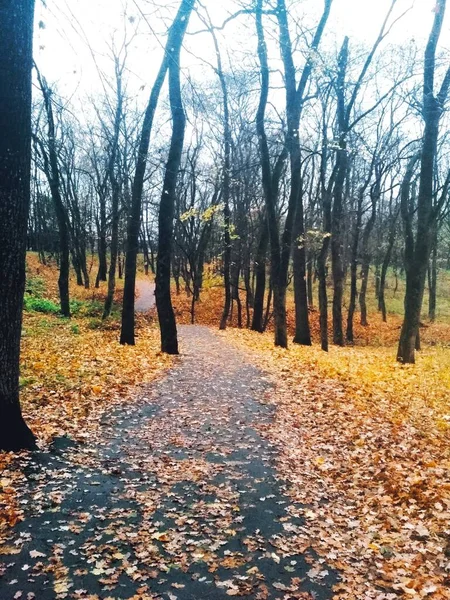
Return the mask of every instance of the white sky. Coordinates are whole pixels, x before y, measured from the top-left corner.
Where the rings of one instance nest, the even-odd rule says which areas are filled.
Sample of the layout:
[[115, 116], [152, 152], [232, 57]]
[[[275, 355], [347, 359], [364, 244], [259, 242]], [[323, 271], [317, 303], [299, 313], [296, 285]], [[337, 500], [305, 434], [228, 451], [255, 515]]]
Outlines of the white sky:
[[[126, 24], [130, 34], [135, 26], [124, 19], [124, 5], [127, 5], [127, 15], [140, 19], [138, 7], [148, 16], [148, 21], [155, 31], [161, 34], [165, 32], [179, 0], [155, 0], [151, 3], [146, 0], [45, 0], [46, 7], [40, 1], [37, 6], [37, 24], [41, 19], [45, 25], [44, 29], [36, 27], [35, 56], [38, 64], [50, 83], [57, 83], [60, 93], [66, 96], [73, 94], [102, 93], [97, 70], [84, 38], [88, 40], [97, 58], [97, 64], [112, 75], [112, 63], [104, 58], [107, 52], [107, 45], [114, 36], [118, 44], [122, 40]], [[349, 35], [354, 42], [370, 45], [376, 36], [391, 0], [334, 0], [330, 19], [323, 42], [330, 47], [339, 46], [344, 35]], [[163, 34], [157, 41], [149, 32], [149, 26], [143, 20], [140, 25], [140, 33], [131, 47], [129, 64], [134, 82], [134, 89], [138, 90], [141, 84], [146, 86], [139, 92], [145, 99], [161, 57], [161, 48], [165, 40]], [[432, 23], [435, 0], [397, 0], [396, 15], [402, 14], [407, 8], [412, 7], [408, 14], [394, 28], [389, 38], [389, 43], [404, 45], [414, 39], [420, 47], [424, 44]], [[256, 47], [252, 17], [247, 17], [244, 21], [234, 22], [226, 29], [226, 37], [221, 37], [222, 45], [232, 52], [233, 60], [239, 60], [247, 52], [254, 55]], [[301, 17], [298, 23], [315, 24], [324, 4], [318, 0], [289, 0], [294, 12]], [[215, 24], [220, 24], [226, 16], [234, 11], [236, 7], [234, 0], [203, 0]], [[208, 35], [188, 37], [187, 44], [194, 54], [214, 61]], [[450, 5], [447, 10], [440, 47], [443, 49], [450, 46]], [[185, 52], [183, 58], [183, 65], [193, 67], [200, 62]], [[194, 16], [190, 25], [191, 31], [202, 26]]]

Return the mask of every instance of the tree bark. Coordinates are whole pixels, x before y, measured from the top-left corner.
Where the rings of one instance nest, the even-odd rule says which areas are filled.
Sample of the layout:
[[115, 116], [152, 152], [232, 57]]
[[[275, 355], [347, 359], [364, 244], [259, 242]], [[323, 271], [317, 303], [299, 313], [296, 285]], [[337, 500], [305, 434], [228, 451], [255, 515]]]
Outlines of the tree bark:
[[171, 299], [170, 283], [174, 212], [176, 197], [176, 185], [183, 147], [185, 130], [186, 118], [182, 102], [180, 75], [180, 55], [182, 43], [189, 19], [195, 0], [183, 0], [179, 13], [172, 27], [171, 37], [173, 33], [172, 43], [169, 48], [170, 61], [169, 68], [169, 91], [172, 120], [172, 132], [171, 143], [166, 167], [159, 213], [159, 231], [156, 276], [156, 289], [155, 294], [161, 337], [161, 351], [170, 354], [178, 354], [178, 344], [176, 322]]
[[0, 450], [11, 451], [35, 448], [35, 438], [22, 417], [19, 399], [19, 367], [23, 298], [25, 286], [25, 269], [27, 226], [30, 197], [31, 144], [31, 79], [34, 0], [4, 0], [0, 7], [0, 54], [2, 58], [0, 70], [0, 271], [2, 278], [2, 290], [0, 300]]

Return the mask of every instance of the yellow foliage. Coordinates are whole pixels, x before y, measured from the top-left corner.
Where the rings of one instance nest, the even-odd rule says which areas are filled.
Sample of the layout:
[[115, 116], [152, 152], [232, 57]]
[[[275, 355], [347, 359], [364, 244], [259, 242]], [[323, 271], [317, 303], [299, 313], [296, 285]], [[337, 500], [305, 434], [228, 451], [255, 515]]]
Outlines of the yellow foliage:
[[[159, 352], [159, 332], [151, 320], [143, 316], [137, 317], [137, 341], [135, 346], [120, 346], [119, 341], [119, 324], [112, 318], [103, 323], [93, 322], [88, 317], [74, 317], [69, 321], [50, 314], [24, 312], [21, 364], [21, 402], [25, 418], [39, 439], [47, 442], [57, 435], [69, 434], [76, 438], [88, 437], [97, 426], [103, 409], [117, 402], [128, 401], [134, 386], [150, 382], [171, 364], [171, 359]], [[27, 254], [27, 269], [29, 276], [38, 276], [45, 281], [46, 297], [58, 303], [57, 270], [54, 265], [42, 266], [34, 254]], [[75, 284], [72, 276], [70, 282], [70, 298], [86, 301], [103, 301], [106, 294], [106, 283], [102, 282], [100, 288], [87, 290]], [[123, 284], [122, 280], [117, 280], [116, 302], [120, 301]], [[96, 271], [93, 267], [91, 271], [92, 279]]]

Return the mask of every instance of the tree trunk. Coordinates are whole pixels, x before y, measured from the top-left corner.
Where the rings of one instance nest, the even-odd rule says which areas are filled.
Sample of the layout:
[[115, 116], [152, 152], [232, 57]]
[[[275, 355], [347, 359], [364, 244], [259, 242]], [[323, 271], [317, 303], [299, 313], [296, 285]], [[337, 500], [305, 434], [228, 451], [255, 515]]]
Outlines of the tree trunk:
[[57, 219], [59, 232], [59, 246], [60, 256], [58, 286], [59, 290], [61, 310], [62, 315], [70, 318], [69, 285], [70, 263], [70, 253], [69, 244], [70, 240], [69, 229], [68, 215], [62, 199], [61, 190], [61, 181], [56, 144], [56, 132], [52, 106], [51, 91], [44, 79], [37, 70], [39, 83], [43, 96], [47, 120], [48, 132], [48, 154], [42, 143], [40, 146], [44, 161], [44, 168], [49, 185]]
[[392, 253], [393, 248], [395, 241], [395, 226], [397, 219], [397, 215], [395, 215], [393, 222], [391, 226], [389, 234], [388, 245], [386, 251], [382, 264], [380, 276], [380, 283], [378, 299], [378, 307], [382, 314], [383, 322], [387, 322], [387, 313], [385, 297], [385, 292], [387, 273], [390, 264]]
[[308, 307], [314, 307], [313, 286], [314, 257], [312, 252], [309, 252], [307, 259], [307, 291]]
[[100, 198], [100, 221], [98, 225], [98, 245], [99, 267], [96, 279], [95, 287], [98, 288], [100, 281], [107, 281], [107, 252], [106, 229], [106, 198]]
[[120, 131], [120, 127], [122, 120], [123, 99], [122, 86], [122, 75], [121, 66], [116, 58], [116, 93], [117, 103], [114, 118], [114, 127], [110, 153], [108, 164], [108, 177], [110, 182], [112, 193], [111, 213], [112, 221], [111, 231], [110, 264], [108, 278], [108, 292], [106, 297], [102, 319], [106, 319], [110, 316], [113, 304], [116, 285], [116, 272], [119, 247], [119, 223], [120, 219], [119, 206], [121, 187], [116, 170], [116, 166]]
[[115, 175], [111, 174], [114, 179], [112, 183], [112, 219], [111, 236], [110, 257], [110, 261], [108, 277], [108, 289], [102, 317], [103, 320], [110, 316], [113, 304], [116, 285], [116, 274], [119, 240], [119, 221], [120, 217], [119, 212], [119, 202], [120, 188], [119, 184], [115, 179]]
[[11, 451], [35, 448], [35, 438], [22, 417], [19, 400], [19, 365], [23, 299], [25, 284], [25, 269], [27, 226], [30, 197], [31, 139], [31, 83], [34, 0], [4, 0], [0, 7], [0, 55], [2, 59], [0, 78], [1, 109], [0, 115], [0, 271], [2, 278], [2, 290], [0, 300], [0, 450]]
[[311, 338], [309, 322], [306, 276], [306, 253], [304, 236], [305, 230], [304, 225], [303, 202], [302, 196], [303, 196], [302, 184], [300, 182], [300, 188], [299, 199], [296, 212], [294, 241], [293, 258], [294, 286], [295, 310], [295, 334], [293, 342], [302, 345], [311, 346]]
[[[376, 212], [378, 200], [381, 193], [379, 178], [374, 186], [374, 190], [372, 194], [372, 212], [370, 217], [367, 222], [363, 233], [362, 248], [361, 289], [359, 298], [361, 314], [361, 326], [368, 326], [367, 313], [367, 307], [366, 302], [370, 263], [369, 241], [376, 219]], [[379, 277], [378, 279], [378, 289], [379, 287]]]
[[183, 0], [177, 19], [174, 23], [172, 31], [174, 38], [170, 47], [169, 82], [169, 91], [172, 120], [172, 134], [165, 174], [159, 214], [159, 229], [156, 278], [156, 301], [161, 337], [161, 351], [170, 354], [178, 354], [178, 344], [176, 323], [171, 298], [170, 282], [174, 211], [176, 198], [176, 185], [183, 147], [186, 121], [182, 100], [180, 77], [180, 55], [183, 38], [195, 0]]
[[431, 258], [428, 271], [429, 277], [428, 276], [429, 288], [429, 318], [431, 322], [434, 322], [436, 318], [437, 294], [437, 230], [435, 230], [433, 237], [433, 246], [432, 251]]
[[337, 164], [338, 164], [336, 180], [335, 185], [332, 215], [332, 231], [331, 244], [332, 272], [334, 288], [333, 299], [333, 343], [340, 346], [344, 346], [344, 338], [342, 322], [342, 308], [344, 289], [344, 280], [342, 227], [344, 185], [347, 172], [347, 151], [345, 147], [338, 150]]
[[356, 222], [355, 222], [353, 242], [351, 250], [351, 265], [350, 269], [351, 273], [351, 283], [349, 307], [348, 313], [346, 334], [346, 338], [348, 342], [352, 343], [354, 340], [353, 323], [356, 306], [357, 292], [357, 274], [358, 260], [359, 238], [360, 231], [362, 220], [362, 209], [364, 189], [360, 191], [358, 198]]
[[317, 260], [318, 276], [319, 285], [318, 288], [319, 316], [320, 327], [321, 349], [327, 352], [328, 350], [328, 305], [326, 264], [330, 242], [330, 237], [325, 237]]
[[415, 241], [412, 226], [412, 221], [408, 199], [402, 198], [401, 206], [405, 229], [405, 255], [406, 277], [405, 314], [398, 347], [397, 360], [404, 363], [415, 363], [415, 347], [419, 334], [420, 317], [427, 270], [432, 243], [433, 232], [438, 214], [438, 209], [433, 206], [433, 190], [440, 120], [448, 93], [450, 84], [450, 69], [448, 69], [438, 94], [434, 95], [434, 82], [437, 44], [440, 36], [446, 7], [446, 0], [438, 0], [432, 29], [427, 44], [424, 63], [423, 108], [422, 112], [425, 126], [422, 141], [419, 186], [417, 205], [417, 229]]
[[[181, 46], [184, 35], [195, 0], [182, 0], [177, 14], [170, 30], [165, 49], [165, 54], [152, 90], [146, 111], [142, 128], [135, 174], [132, 191], [131, 206], [127, 229], [127, 241], [125, 265], [125, 276], [120, 343], [134, 345], [135, 341], [135, 289], [137, 254], [138, 250], [141, 215], [142, 194], [151, 132], [160, 92], [164, 82], [167, 70], [172, 60]], [[170, 301], [170, 290], [169, 288], [169, 298], [160, 298], [160, 302]], [[170, 289], [170, 257], [169, 257], [169, 284]], [[163, 274], [163, 280], [167, 278], [167, 274]], [[170, 303], [169, 314], [173, 310]], [[169, 240], [169, 250], [171, 247], [171, 240]], [[162, 214], [165, 216], [165, 209]]]
[[269, 239], [267, 223], [265, 216], [262, 223], [261, 235], [258, 246], [255, 263], [256, 282], [254, 298], [254, 305], [251, 329], [261, 333], [264, 331], [264, 301], [266, 282], [266, 257]]

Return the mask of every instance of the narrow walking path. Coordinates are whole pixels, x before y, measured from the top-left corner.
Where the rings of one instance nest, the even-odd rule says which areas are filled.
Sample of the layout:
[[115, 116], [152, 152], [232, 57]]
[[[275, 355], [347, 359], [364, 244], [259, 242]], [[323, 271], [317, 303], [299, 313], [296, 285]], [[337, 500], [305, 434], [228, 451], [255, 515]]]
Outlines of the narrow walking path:
[[146, 312], [152, 309], [155, 305], [155, 283], [145, 280], [137, 279], [135, 288], [137, 295], [135, 302], [135, 312]]
[[27, 518], [15, 528], [10, 544], [0, 552], [0, 599], [50, 600], [60, 598], [118, 600], [162, 598], [172, 600], [224, 599], [232, 595], [254, 599], [332, 599], [331, 587], [338, 577], [321, 559], [299, 544], [297, 533], [305, 526], [298, 509], [283, 493], [283, 484], [277, 481], [273, 464], [277, 450], [259, 435], [272, 417], [272, 409], [264, 402], [272, 388], [259, 370], [246, 363], [245, 357], [204, 326], [180, 327], [182, 356], [164, 379], [146, 388], [135, 402], [103, 416], [102, 435], [91, 443], [74, 447], [69, 440], [59, 440], [51, 453], [39, 453], [27, 469], [22, 494]]

